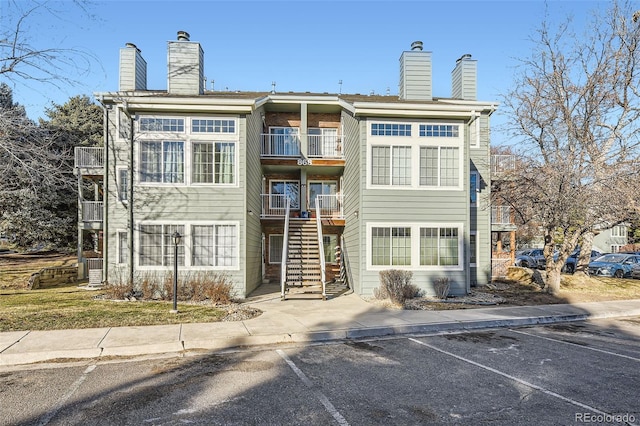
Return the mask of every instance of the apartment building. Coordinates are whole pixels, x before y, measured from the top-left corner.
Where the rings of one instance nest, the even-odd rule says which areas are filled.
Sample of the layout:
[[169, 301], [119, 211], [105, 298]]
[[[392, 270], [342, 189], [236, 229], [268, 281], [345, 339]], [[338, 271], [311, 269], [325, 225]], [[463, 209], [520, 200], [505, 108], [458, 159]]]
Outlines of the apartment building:
[[264, 282], [280, 283], [283, 298], [299, 290], [325, 297], [327, 283], [340, 282], [366, 297], [380, 285], [379, 272], [390, 269], [411, 270], [414, 284], [433, 295], [435, 281], [446, 276], [451, 282], [450, 294], [463, 295], [473, 286], [487, 283], [491, 278], [490, 119], [497, 103], [477, 101], [477, 61], [464, 54], [452, 65], [450, 97], [435, 97], [432, 93], [432, 55], [418, 41], [400, 55], [399, 95], [255, 92], [228, 92], [205, 90], [203, 47], [181, 31], [176, 41], [168, 41], [167, 90], [153, 90], [146, 87], [147, 66], [140, 50], [132, 43], [120, 50], [120, 90], [95, 94], [104, 107], [105, 148], [77, 148], [76, 165], [79, 179], [93, 179], [99, 187], [94, 200], [80, 200], [79, 237], [88, 231], [102, 235], [102, 258], [92, 266], [82, 259], [95, 283], [126, 276], [135, 281], [139, 274], [172, 271], [176, 248], [180, 276], [197, 270], [227, 273], [240, 296], [248, 295]]

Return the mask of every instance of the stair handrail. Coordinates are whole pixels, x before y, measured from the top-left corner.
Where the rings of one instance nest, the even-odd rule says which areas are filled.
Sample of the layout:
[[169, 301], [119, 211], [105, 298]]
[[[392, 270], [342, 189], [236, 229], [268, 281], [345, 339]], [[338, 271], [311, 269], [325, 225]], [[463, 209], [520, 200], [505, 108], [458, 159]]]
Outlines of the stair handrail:
[[289, 197], [286, 197], [285, 212], [285, 216], [283, 236], [282, 254], [281, 263], [281, 300], [285, 300], [285, 291], [287, 276], [287, 267], [288, 245], [289, 224], [290, 206], [290, 201]]
[[323, 300], [326, 300], [326, 284], [325, 261], [322, 227], [321, 217], [320, 200], [317, 196], [315, 205], [316, 213], [316, 221], [318, 240], [318, 246], [320, 262], [321, 278], [322, 292], [322, 296]]

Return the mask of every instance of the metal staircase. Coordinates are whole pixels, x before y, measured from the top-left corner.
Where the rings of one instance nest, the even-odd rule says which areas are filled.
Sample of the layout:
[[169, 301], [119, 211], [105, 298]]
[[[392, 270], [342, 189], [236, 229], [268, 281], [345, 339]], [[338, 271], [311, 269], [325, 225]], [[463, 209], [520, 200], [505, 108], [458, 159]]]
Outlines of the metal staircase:
[[289, 224], [287, 235], [288, 247], [286, 258], [286, 268], [285, 291], [288, 296], [299, 295], [307, 295], [311, 294], [326, 298], [323, 287], [323, 278], [322, 263], [316, 220], [291, 220]]

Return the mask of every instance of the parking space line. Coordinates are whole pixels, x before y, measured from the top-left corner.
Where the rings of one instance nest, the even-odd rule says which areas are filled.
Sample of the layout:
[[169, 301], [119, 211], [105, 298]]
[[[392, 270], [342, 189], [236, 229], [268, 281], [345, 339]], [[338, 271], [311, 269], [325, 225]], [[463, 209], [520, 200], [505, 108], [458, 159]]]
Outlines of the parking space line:
[[305, 385], [312, 390], [312, 391], [340, 426], [349, 426], [349, 424], [343, 416], [338, 411], [324, 394], [314, 387], [313, 383], [311, 381], [295, 364], [283, 351], [278, 349], [276, 351], [285, 361]]
[[559, 394], [542, 387], [518, 378], [490, 367], [436, 347], [413, 338], [409, 338], [408, 340], [436, 351], [473, 365], [504, 377], [526, 386], [544, 393], [545, 394], [559, 399], [574, 405], [591, 411], [597, 414], [604, 415], [609, 415], [611, 414], [599, 410], [595, 408]]
[[542, 339], [550, 341], [559, 343], [563, 343], [569, 345], [577, 346], [577, 347], [594, 351], [623, 358], [635, 361], [640, 363], [640, 358], [638, 358], [601, 349], [591, 347], [578, 344], [548, 337], [533, 334], [517, 330], [509, 329], [510, 332], [521, 334]]
[[88, 366], [84, 371], [80, 377], [72, 384], [64, 395], [59, 399], [57, 403], [53, 408], [42, 416], [37, 424], [39, 426], [44, 426], [48, 424], [51, 420], [60, 410], [68, 400], [78, 389], [87, 378], [88, 374], [92, 372], [96, 367], [95, 363]]

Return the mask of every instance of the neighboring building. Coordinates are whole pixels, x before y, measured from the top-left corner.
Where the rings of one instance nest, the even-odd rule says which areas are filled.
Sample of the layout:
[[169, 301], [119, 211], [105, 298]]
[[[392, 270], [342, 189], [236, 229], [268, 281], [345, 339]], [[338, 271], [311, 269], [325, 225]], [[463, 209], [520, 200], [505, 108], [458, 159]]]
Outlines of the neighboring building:
[[81, 219], [89, 206], [103, 209], [95, 222], [81, 221], [78, 229], [104, 233], [102, 279], [107, 280], [173, 269], [174, 244], [171, 235], [176, 231], [183, 236], [178, 246], [179, 272], [223, 271], [232, 279], [239, 295], [248, 295], [265, 281], [282, 283], [287, 291], [299, 286], [315, 288], [322, 294], [325, 281], [344, 281], [359, 295], [371, 295], [379, 285], [379, 271], [402, 268], [413, 272], [413, 283], [432, 295], [434, 280], [447, 276], [452, 282], [450, 294], [463, 295], [474, 285], [488, 284], [491, 276], [490, 141], [490, 117], [497, 103], [477, 101], [477, 65], [470, 55], [461, 56], [452, 72], [452, 95], [448, 98], [433, 97], [431, 52], [423, 51], [419, 41], [401, 55], [399, 96], [296, 93], [261, 92], [222, 92], [205, 90], [202, 47], [180, 31], [177, 41], [168, 41], [168, 91], [146, 89], [146, 63], [135, 45], [129, 44], [120, 51], [120, 91], [95, 94], [105, 110], [105, 151], [78, 147], [78, 176], [93, 178], [103, 186], [92, 202], [82, 200]]
[[620, 251], [620, 249], [628, 244], [628, 226], [625, 224], [619, 224], [607, 229], [599, 230], [594, 237], [593, 242], [593, 250], [596, 250], [602, 253], [607, 253], [609, 252], [614, 253]]

